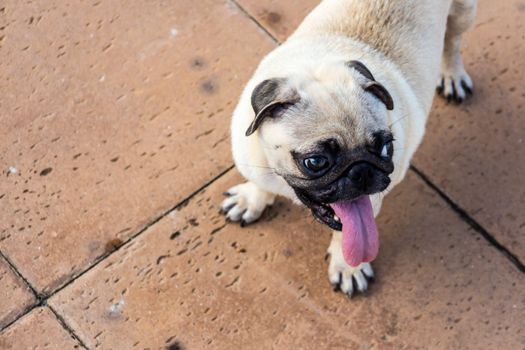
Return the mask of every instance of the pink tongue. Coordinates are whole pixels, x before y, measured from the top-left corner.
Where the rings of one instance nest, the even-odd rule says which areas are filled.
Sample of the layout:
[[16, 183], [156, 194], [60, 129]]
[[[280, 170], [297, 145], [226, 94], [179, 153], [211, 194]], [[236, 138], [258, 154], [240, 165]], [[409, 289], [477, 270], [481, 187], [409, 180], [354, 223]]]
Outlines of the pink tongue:
[[359, 198], [351, 201], [342, 201], [330, 204], [336, 215], [340, 218], [342, 225], [342, 246], [344, 259], [349, 265], [354, 267], [363, 262], [370, 262], [378, 255], [379, 243], [378, 233], [373, 214], [371, 203], [368, 196], [363, 196]]

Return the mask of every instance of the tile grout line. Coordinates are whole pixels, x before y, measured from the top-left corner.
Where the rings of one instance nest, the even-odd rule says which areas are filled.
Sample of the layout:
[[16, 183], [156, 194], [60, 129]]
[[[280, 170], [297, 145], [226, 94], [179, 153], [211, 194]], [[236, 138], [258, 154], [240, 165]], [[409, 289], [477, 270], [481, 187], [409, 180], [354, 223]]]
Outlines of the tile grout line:
[[[168, 214], [182, 205], [189, 200], [199, 192], [210, 185], [234, 168], [234, 164], [230, 166], [188, 196], [173, 207], [145, 225], [136, 234], [131, 236], [116, 249], [97, 258], [94, 263], [71, 279], [47, 294], [39, 294], [36, 290], [29, 282], [17, 269], [13, 263], [0, 250], [0, 255], [8, 264], [11, 270], [23, 281], [26, 286], [32, 293], [37, 302], [29, 306], [12, 321], [3, 327], [0, 327], [0, 333], [7, 329], [18, 320], [30, 312], [37, 307], [45, 305], [48, 299], [65, 288], [97, 265], [125, 245], [137, 237]], [[274, 42], [279, 45], [280, 43], [263, 25], [235, 0], [229, 0], [233, 5], [247, 17]], [[59, 314], [53, 310], [56, 315]]]
[[279, 45], [282, 43], [275, 37], [253, 16], [243, 7], [239, 4], [237, 0], [228, 0], [232, 3], [246, 16], [253, 22], [257, 25], [256, 26], [269, 36], [272, 41]]
[[30, 312], [39, 307], [44, 306], [45, 306], [45, 302], [40, 302], [31, 305], [27, 308], [14, 319], [10, 322], [0, 329], [0, 335], [5, 331], [7, 330], [22, 318], [29, 314]]
[[[0, 329], [1, 334], [20, 319], [28, 314], [37, 307], [45, 306], [49, 308], [54, 315], [65, 330], [86, 349], [87, 347], [73, 331], [57, 311], [47, 304], [47, 300], [62, 290], [95, 267], [122, 247], [135, 239], [171, 212], [182, 206], [203, 190], [211, 185], [235, 167], [234, 165], [231, 165], [177, 204], [148, 223], [135, 234], [131, 236], [118, 247], [114, 250], [101, 256], [91, 265], [77, 275], [72, 277], [71, 279], [47, 294], [38, 293], [34, 287], [29, 282], [18, 270], [11, 260], [0, 251], [0, 257], [6, 261], [9, 267], [18, 278], [20, 278], [36, 299], [36, 303], [30, 305], [24, 310], [12, 321]], [[272, 34], [235, 0], [228, 0], [232, 3], [274, 42], [279, 45], [280, 43]]]
[[[0, 256], [6, 261], [13, 273], [21, 279], [36, 299], [36, 303], [30, 305], [24, 310], [12, 321], [0, 328], [1, 333], [36, 308], [42, 306], [47, 306], [55, 315], [64, 328], [73, 335], [79, 341], [81, 345], [87, 348], [73, 332], [68, 326], [57, 311], [47, 304], [47, 300], [64, 289], [93, 268], [124, 246], [139, 236], [150, 227], [155, 224], [171, 212], [183, 205], [197, 194], [212, 184], [233, 169], [236, 165], [231, 165], [177, 204], [148, 223], [135, 234], [131, 236], [118, 247], [116, 249], [97, 258], [94, 263], [59, 287], [47, 294], [38, 293], [34, 287], [29, 282], [18, 270], [11, 260], [0, 251]], [[276, 38], [243, 7], [235, 0], [229, 0], [233, 5], [247, 17], [275, 43], [280, 45], [280, 41]]]
[[430, 178], [412, 164], [410, 168], [423, 182], [439, 195], [440, 198], [446, 202], [449, 206], [459, 217], [479, 234], [492, 246], [502, 253], [517, 269], [523, 273], [525, 273], [525, 267], [524, 263], [520, 261], [520, 259], [501, 243], [487, 230], [454, 201], [443, 191], [429, 179]]
[[36, 290], [22, 274], [18, 270], [12, 261], [0, 250], [0, 257], [5, 260], [13, 274], [17, 277], [22, 281], [33, 296], [35, 298], [35, 302], [28, 305], [17, 315], [14, 318], [14, 319], [2, 327], [0, 327], [0, 334], [7, 329], [17, 321], [29, 313], [34, 309], [44, 304], [44, 297], [36, 291]]
[[175, 205], [139, 229], [138, 232], [131, 236], [118, 247], [116, 249], [97, 258], [94, 263], [73, 277], [62, 285], [47, 294], [38, 294], [28, 281], [16, 270], [13, 264], [0, 252], [0, 256], [5, 258], [10, 266], [22, 280], [26, 283], [28, 287], [34, 294], [38, 302], [29, 307], [12, 321], [3, 327], [0, 328], [0, 334], [34, 309], [41, 306], [48, 306], [56, 315], [61, 316], [58, 312], [51, 308], [51, 306], [47, 304], [47, 300], [67, 287], [113, 254], [118, 251], [127, 244], [132, 241], [173, 211], [184, 205], [199, 193], [211, 185], [232, 170], [236, 166], [230, 165], [224, 170]]
[[0, 257], [4, 259], [7, 263], [9, 267], [15, 275], [16, 276], [21, 279], [26, 286], [30, 291], [38, 302], [40, 303], [43, 298], [29, 282], [18, 270], [12, 261], [1, 251], [0, 252]]
[[84, 349], [89, 349], [76, 333], [73, 330], [66, 322], [62, 316], [52, 307], [50, 305], [46, 305], [52, 313], [53, 313], [57, 320], [65, 330], [69, 333], [71, 337], [77, 341]]
[[200, 187], [193, 192], [188, 196], [172, 207], [162, 213], [156, 218], [152, 220], [141, 228], [133, 235], [129, 237], [120, 245], [112, 251], [102, 255], [95, 260], [92, 265], [91, 265], [79, 273], [63, 284], [44, 296], [46, 300], [50, 298], [67, 287], [79, 278], [91, 270], [107, 258], [138, 237], [173, 211], [184, 205], [202, 191], [211, 185], [234, 168], [234, 165], [230, 165], [224, 170]]

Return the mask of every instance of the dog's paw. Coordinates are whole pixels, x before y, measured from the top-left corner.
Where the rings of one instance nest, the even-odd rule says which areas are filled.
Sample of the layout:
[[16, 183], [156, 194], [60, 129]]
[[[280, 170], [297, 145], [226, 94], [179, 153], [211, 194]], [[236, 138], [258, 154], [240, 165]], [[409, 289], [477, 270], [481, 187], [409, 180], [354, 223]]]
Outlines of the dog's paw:
[[266, 207], [273, 204], [276, 195], [264, 191], [251, 182], [247, 182], [233, 187], [224, 193], [227, 197], [221, 204], [221, 210], [229, 221], [240, 221], [240, 225], [243, 226], [254, 222], [259, 219]]
[[329, 280], [335, 291], [339, 290], [346, 294], [348, 297], [352, 297], [353, 293], [359, 292], [363, 293], [367, 291], [369, 282], [374, 281], [374, 273], [370, 263], [363, 263], [355, 267], [348, 265], [344, 259], [341, 244], [341, 232], [334, 231], [331, 243], [327, 251], [327, 254], [330, 258], [328, 273]]
[[443, 68], [437, 84], [437, 92], [449, 102], [453, 101], [459, 104], [463, 102], [467, 97], [473, 93], [473, 84], [471, 78], [461, 64], [453, 68]]
[[328, 272], [329, 276], [329, 280], [335, 291], [341, 291], [351, 298], [354, 293], [359, 292], [363, 293], [367, 291], [369, 282], [373, 281], [374, 277], [374, 273], [370, 263], [362, 263], [356, 267], [352, 267], [346, 264], [342, 265], [335, 262], [332, 257]]

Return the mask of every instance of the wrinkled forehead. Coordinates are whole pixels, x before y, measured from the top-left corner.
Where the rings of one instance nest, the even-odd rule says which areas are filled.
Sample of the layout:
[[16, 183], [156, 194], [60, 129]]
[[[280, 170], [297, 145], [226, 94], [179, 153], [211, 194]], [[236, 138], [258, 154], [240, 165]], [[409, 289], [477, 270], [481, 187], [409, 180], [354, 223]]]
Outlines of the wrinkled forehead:
[[366, 100], [361, 98], [358, 92], [354, 95], [333, 93], [327, 96], [326, 89], [323, 93], [313, 94], [306, 105], [300, 106], [291, 112], [287, 119], [283, 121], [290, 135], [290, 139], [295, 141], [295, 148], [307, 148], [316, 143], [329, 139], [335, 139], [341, 147], [350, 148], [370, 142], [375, 132], [386, 129], [385, 120], [373, 110], [373, 106], [369, 106]]

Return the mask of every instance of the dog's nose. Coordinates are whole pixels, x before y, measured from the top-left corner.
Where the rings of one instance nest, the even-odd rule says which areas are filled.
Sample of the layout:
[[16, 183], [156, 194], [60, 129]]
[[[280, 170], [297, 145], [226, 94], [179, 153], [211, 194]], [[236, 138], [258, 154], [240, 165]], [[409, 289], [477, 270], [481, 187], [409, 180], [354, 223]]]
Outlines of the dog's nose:
[[372, 166], [366, 163], [359, 163], [353, 166], [352, 166], [348, 174], [348, 178], [350, 179], [352, 183], [355, 188], [362, 191], [366, 191], [373, 185], [374, 181], [374, 170]]

